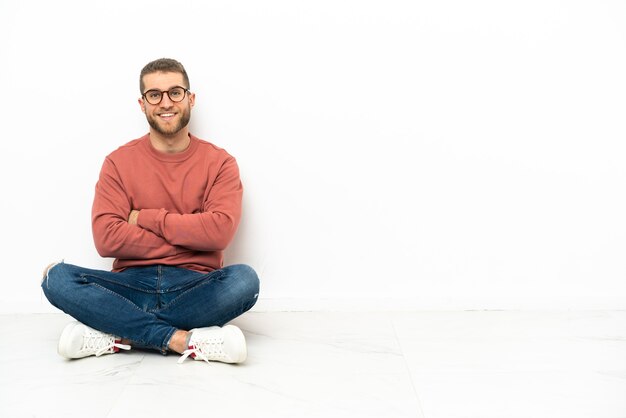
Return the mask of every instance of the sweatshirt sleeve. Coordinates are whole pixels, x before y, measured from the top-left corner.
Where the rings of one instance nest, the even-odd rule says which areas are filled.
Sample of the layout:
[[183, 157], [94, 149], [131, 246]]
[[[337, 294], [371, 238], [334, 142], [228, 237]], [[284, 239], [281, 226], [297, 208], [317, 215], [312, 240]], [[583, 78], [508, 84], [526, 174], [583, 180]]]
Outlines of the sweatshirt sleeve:
[[181, 214], [171, 213], [163, 209], [142, 209], [139, 213], [137, 224], [142, 228], [166, 240], [170, 245], [183, 247], [187, 249], [199, 251], [220, 251], [225, 249], [234, 237], [241, 217], [242, 196], [243, 190], [236, 161], [233, 157], [229, 157], [221, 166], [213, 184], [207, 186], [208, 190], [205, 194], [202, 212], [190, 214]]
[[129, 224], [127, 220], [131, 210], [131, 203], [125, 191], [121, 180], [113, 162], [107, 157], [102, 167], [99, 179], [96, 185], [95, 194], [92, 210], [92, 229], [95, 246], [99, 254], [104, 257], [112, 257], [124, 259], [154, 259], [174, 255], [181, 251], [161, 237], [138, 226]]

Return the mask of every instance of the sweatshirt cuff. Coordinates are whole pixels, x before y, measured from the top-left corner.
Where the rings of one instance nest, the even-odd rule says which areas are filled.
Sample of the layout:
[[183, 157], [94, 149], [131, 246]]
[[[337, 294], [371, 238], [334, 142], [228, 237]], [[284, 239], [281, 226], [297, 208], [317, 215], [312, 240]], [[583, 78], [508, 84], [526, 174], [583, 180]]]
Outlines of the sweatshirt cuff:
[[164, 209], [140, 209], [137, 220], [137, 225], [144, 229], [152, 232], [164, 238], [165, 218], [168, 212]]

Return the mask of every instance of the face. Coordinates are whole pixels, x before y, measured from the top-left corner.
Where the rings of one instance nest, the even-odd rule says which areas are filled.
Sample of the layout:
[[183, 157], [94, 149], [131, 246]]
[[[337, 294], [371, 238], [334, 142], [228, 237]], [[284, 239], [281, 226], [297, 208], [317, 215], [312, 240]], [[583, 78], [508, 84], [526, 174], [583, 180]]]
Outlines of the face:
[[[188, 125], [190, 119], [191, 109], [194, 105], [195, 95], [188, 91], [184, 99], [180, 102], [172, 102], [167, 93], [163, 93], [161, 103], [154, 105], [148, 103], [143, 97], [139, 99], [140, 106], [145, 114], [148, 122], [152, 129], [164, 136], [175, 136]], [[154, 89], [162, 91], [167, 91], [173, 87], [180, 86], [187, 87], [184, 82], [182, 74], [170, 72], [165, 73], [160, 72], [145, 75], [143, 79], [144, 85], [144, 93], [149, 90]]]

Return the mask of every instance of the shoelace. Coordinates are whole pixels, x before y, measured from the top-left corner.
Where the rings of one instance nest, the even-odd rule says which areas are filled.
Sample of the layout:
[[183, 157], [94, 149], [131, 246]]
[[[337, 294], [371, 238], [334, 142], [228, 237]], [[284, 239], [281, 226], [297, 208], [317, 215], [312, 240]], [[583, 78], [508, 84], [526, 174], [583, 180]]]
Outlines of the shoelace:
[[102, 355], [102, 354], [115, 352], [116, 347], [118, 349], [130, 350], [132, 346], [119, 343], [116, 341], [114, 336], [97, 331], [87, 331], [87, 332], [83, 339], [83, 345], [80, 351], [86, 351], [90, 353], [94, 353], [97, 357]]
[[224, 357], [223, 344], [223, 339], [207, 339], [205, 340], [196, 342], [183, 352], [178, 362], [180, 365], [187, 357], [198, 358], [208, 363], [210, 358], [214, 359]]

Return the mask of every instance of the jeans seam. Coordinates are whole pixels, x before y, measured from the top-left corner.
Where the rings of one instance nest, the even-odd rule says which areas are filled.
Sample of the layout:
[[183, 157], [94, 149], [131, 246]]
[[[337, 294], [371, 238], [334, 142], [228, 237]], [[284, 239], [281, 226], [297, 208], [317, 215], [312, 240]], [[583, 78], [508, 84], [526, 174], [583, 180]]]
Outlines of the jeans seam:
[[[80, 274], [80, 278], [84, 280], [88, 277], [91, 277], [105, 282], [110, 283], [131, 289], [144, 293], [151, 294], [156, 292], [150, 291], [140, 287], [132, 286], [127, 283], [114, 280], [107, 279], [91, 274], [85, 273]], [[93, 283], [91, 280], [85, 280], [89, 283]]]
[[160, 310], [161, 304], [161, 288], [163, 277], [163, 270], [161, 265], [157, 265], [157, 271], [156, 292], [156, 308]]

